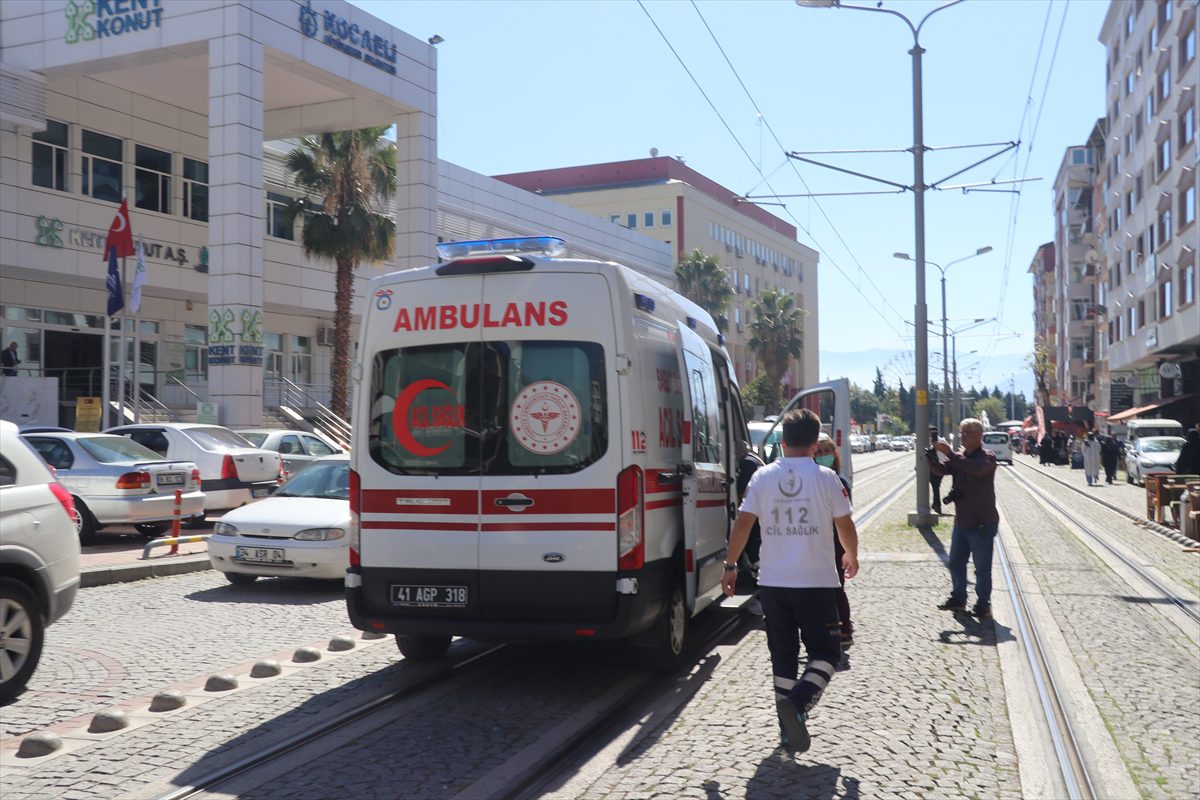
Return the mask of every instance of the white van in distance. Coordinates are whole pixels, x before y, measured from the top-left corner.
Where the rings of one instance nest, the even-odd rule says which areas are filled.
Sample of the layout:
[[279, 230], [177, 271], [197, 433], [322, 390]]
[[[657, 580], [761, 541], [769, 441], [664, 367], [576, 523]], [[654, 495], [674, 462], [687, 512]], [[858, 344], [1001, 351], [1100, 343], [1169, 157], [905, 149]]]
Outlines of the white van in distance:
[[689, 621], [718, 598], [734, 497], [737, 441], [749, 438], [738, 391], [721, 338], [709, 314], [682, 296], [617, 263], [554, 258], [563, 242], [544, 238], [439, 245], [444, 263], [378, 277], [371, 283], [355, 369], [354, 439], [351, 454], [351, 565], [346, 580], [349, 617], [357, 629], [393, 632], [406, 658], [440, 657], [455, 634], [487, 641], [630, 638], [649, 666], [669, 667], [679, 662]]

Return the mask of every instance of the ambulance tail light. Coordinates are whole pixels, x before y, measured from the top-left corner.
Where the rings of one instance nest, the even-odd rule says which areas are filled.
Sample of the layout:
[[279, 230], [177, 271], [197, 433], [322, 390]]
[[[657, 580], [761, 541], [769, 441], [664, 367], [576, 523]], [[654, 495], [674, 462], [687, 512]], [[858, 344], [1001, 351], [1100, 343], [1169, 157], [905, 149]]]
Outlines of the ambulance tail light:
[[644, 481], [642, 469], [634, 464], [619, 473], [617, 481], [617, 531], [618, 569], [622, 571], [640, 569], [644, 566], [645, 556], [644, 517]]
[[348, 542], [349, 550], [349, 562], [351, 567], [361, 567], [361, 528], [360, 515], [361, 503], [360, 478], [356, 470], [349, 470], [349, 493], [350, 515], [349, 538]]

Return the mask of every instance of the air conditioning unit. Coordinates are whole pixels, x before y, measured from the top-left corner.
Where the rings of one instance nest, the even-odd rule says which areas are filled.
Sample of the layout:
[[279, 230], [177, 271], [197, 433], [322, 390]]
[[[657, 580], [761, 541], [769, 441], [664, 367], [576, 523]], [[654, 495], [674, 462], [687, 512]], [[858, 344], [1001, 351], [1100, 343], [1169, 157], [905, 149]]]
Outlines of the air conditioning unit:
[[333, 327], [322, 326], [318, 326], [317, 333], [317, 344], [321, 346], [334, 347], [335, 332]]

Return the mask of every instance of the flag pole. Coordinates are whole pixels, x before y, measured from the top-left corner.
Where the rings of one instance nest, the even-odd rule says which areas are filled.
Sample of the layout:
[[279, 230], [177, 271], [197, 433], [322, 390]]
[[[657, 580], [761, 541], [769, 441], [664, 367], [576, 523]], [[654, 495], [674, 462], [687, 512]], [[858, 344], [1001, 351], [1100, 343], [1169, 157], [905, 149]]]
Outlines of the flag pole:
[[[126, 316], [124, 304], [120, 310], [120, 328], [118, 354], [119, 364], [118, 416], [118, 424], [125, 424], [126, 369], [127, 363], [125, 348], [125, 342], [126, 338], [124, 324]], [[121, 276], [122, 300], [124, 300], [124, 287], [127, 281], [126, 262], [126, 257], [121, 256]]]
[[[106, 309], [105, 320], [101, 383], [102, 395], [102, 409], [101, 430], [108, 428], [111, 415], [110, 399], [111, 393], [110, 381], [111, 363], [111, 336], [112, 316], [108, 314]], [[107, 305], [107, 294], [104, 301]]]
[[[140, 287], [137, 286], [141, 273], [144, 268], [144, 258], [141, 241], [137, 244], [138, 263], [134, 281], [137, 302], [134, 309], [135, 317], [134, 350], [133, 365], [132, 369], [133, 373], [134, 423], [140, 423], [140, 402], [141, 339], [140, 326], [141, 314], [140, 310], [141, 306]], [[131, 301], [135, 298], [131, 292]]]

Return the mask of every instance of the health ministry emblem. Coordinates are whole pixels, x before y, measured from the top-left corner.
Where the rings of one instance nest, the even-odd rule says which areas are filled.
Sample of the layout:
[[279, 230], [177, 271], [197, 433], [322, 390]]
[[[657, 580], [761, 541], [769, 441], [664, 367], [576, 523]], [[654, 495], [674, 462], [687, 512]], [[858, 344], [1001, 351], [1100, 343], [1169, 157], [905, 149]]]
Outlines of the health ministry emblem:
[[375, 292], [375, 303], [378, 310], [385, 310], [389, 308], [392, 302], [393, 290], [384, 288], [386, 289], [380, 289]]
[[93, 41], [96, 37], [96, 31], [94, 23], [90, 18], [94, 17], [96, 11], [95, 0], [69, 0], [65, 11], [67, 23], [66, 43], [71, 44], [83, 41]]

